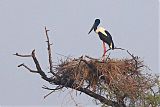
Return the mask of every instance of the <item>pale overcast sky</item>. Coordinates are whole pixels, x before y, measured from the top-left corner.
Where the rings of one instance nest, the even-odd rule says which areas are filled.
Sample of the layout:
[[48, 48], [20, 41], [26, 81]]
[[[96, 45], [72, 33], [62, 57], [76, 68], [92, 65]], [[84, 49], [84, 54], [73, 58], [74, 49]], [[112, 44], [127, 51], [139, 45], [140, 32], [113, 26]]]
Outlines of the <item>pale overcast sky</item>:
[[[132, 53], [141, 57], [145, 64], [153, 70], [148, 72], [158, 73], [158, 19], [158, 0], [78, 0], [8, 0], [0, 0], [0, 38], [1, 36], [0, 45], [0, 83], [0, 105], [52, 105], [65, 107], [66, 104], [75, 106], [68, 92], [69, 91], [54, 93], [45, 100], [42, 97], [49, 92], [40, 88], [44, 85], [50, 85], [42, 80], [39, 75], [30, 73], [26, 69], [20, 68], [16, 68], [18, 64], [24, 63], [34, 68], [34, 65], [31, 58], [21, 58], [11, 55], [17, 52], [25, 54], [29, 53], [35, 48], [39, 60], [44, 70], [48, 71], [47, 64], [48, 64], [46, 46], [44, 32], [44, 25], [50, 30], [49, 34], [52, 42], [54, 62], [62, 57], [54, 53], [59, 53], [68, 56], [77, 57], [83, 55], [89, 55], [98, 58], [102, 55], [102, 43], [93, 31], [89, 36], [88, 33], [96, 17], [101, 19], [101, 23], [100, 25], [107, 29], [111, 34], [115, 43], [116, 47], [119, 47], [127, 49]], [[94, 105], [91, 98], [83, 94], [74, 98], [77, 100], [75, 101], [84, 107]], [[114, 57], [126, 57], [127, 54], [119, 51], [112, 52]]]

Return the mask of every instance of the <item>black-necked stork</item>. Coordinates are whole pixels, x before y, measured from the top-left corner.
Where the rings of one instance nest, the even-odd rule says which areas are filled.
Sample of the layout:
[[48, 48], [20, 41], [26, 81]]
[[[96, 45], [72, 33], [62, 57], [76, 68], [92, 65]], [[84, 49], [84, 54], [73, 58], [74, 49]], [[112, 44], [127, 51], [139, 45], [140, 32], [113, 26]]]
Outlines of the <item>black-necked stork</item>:
[[98, 27], [98, 26], [100, 23], [100, 19], [96, 19], [93, 25], [88, 34], [94, 29], [94, 30], [99, 36], [99, 37], [103, 42], [104, 53], [103, 56], [105, 56], [106, 50], [107, 52], [105, 44], [106, 42], [109, 46], [109, 48], [113, 50], [114, 48], [114, 44], [110, 33], [102, 27]]

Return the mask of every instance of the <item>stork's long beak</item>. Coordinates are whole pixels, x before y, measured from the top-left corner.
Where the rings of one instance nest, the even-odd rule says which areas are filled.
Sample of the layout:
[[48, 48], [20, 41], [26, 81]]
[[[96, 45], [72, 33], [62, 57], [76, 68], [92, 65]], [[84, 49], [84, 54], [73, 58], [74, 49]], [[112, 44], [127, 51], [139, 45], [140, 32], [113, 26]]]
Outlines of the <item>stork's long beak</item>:
[[96, 24], [94, 23], [88, 34], [90, 34], [90, 33], [96, 26]]

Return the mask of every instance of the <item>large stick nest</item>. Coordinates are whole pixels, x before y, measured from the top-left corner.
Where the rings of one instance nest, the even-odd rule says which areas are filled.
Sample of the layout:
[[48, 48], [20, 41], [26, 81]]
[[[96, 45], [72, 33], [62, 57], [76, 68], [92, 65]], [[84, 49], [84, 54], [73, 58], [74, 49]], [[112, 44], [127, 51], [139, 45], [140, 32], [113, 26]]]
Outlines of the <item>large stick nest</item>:
[[77, 88], [81, 87], [90, 89], [98, 94], [107, 96], [108, 98], [112, 98], [119, 99], [116, 97], [128, 97], [133, 100], [137, 99], [137, 96], [141, 95], [150, 87], [152, 83], [148, 82], [147, 78], [143, 76], [144, 75], [140, 72], [144, 69], [143, 61], [140, 60], [139, 57], [134, 57], [134, 56], [130, 54], [132, 58], [118, 59], [113, 59], [107, 58], [106, 61], [101, 61], [98, 59], [94, 59], [87, 56], [83, 57], [83, 56], [77, 59], [70, 59], [70, 58], [66, 60], [61, 62], [56, 69], [57, 71], [57, 75], [58, 75], [68, 84], [72, 85], [72, 87], [76, 89]]

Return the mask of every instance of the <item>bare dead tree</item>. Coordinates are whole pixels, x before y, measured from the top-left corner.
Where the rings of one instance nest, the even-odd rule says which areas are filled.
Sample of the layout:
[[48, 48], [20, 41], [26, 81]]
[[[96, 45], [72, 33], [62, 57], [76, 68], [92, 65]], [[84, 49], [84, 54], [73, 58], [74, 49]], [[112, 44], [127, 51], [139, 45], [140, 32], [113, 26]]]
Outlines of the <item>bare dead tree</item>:
[[[105, 61], [101, 61], [100, 59], [96, 59], [89, 56], [82, 56], [78, 58], [71, 58], [63, 61], [58, 65], [55, 67], [53, 67], [51, 44], [49, 39], [48, 32], [47, 28], [45, 26], [45, 35], [47, 39], [47, 47], [48, 55], [49, 69], [53, 76], [49, 77], [41, 67], [39, 62], [36, 56], [35, 50], [32, 51], [31, 54], [27, 55], [23, 55], [18, 53], [14, 54], [15, 55], [19, 57], [31, 57], [33, 60], [37, 70], [33, 70], [23, 63], [17, 66], [26, 68], [29, 72], [40, 74], [41, 78], [53, 85], [57, 85], [57, 87], [55, 88], [50, 88], [46, 86], [41, 87], [47, 90], [53, 90], [48, 94], [43, 98], [45, 98], [46, 97], [57, 90], [59, 90], [65, 87], [73, 89], [82, 92], [99, 101], [103, 104], [114, 107], [126, 107], [126, 101], [130, 100], [134, 103], [141, 101], [141, 97], [154, 85], [154, 79], [148, 76], [141, 73], [146, 66], [143, 63], [138, 56], [135, 56], [128, 51], [129, 50], [125, 51], [132, 57], [131, 58], [117, 59], [113, 59], [108, 56]], [[121, 48], [116, 48], [124, 51], [126, 50]]]

